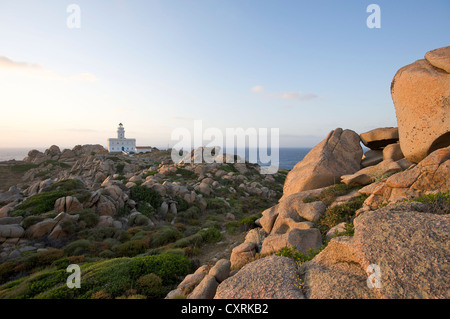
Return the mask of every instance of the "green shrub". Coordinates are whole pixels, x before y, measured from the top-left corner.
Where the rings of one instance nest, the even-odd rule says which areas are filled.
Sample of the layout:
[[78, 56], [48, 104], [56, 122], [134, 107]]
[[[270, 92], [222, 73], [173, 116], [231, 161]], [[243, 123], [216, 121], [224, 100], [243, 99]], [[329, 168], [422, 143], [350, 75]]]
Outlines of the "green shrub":
[[204, 243], [212, 243], [220, 241], [222, 238], [222, 236], [220, 232], [217, 228], [208, 228], [207, 230], [203, 230], [199, 231], [199, 235], [200, 234], [202, 238]]
[[151, 245], [154, 249], [155, 248], [174, 242], [182, 237], [182, 234], [176, 229], [172, 227], [166, 226], [164, 226], [155, 233], [151, 238]]
[[420, 202], [428, 204], [427, 211], [428, 213], [441, 214], [449, 214], [450, 212], [450, 191], [448, 191], [444, 193], [440, 192], [435, 194], [431, 193], [426, 195], [424, 195], [418, 198], [413, 199], [413, 201]]
[[14, 172], [25, 172], [31, 169], [39, 167], [39, 165], [38, 164], [28, 163], [26, 164], [17, 164], [11, 167], [11, 170]]
[[39, 216], [28, 216], [23, 219], [22, 224], [23, 228], [26, 229], [35, 224], [44, 220], [44, 218]]
[[162, 283], [162, 279], [154, 273], [151, 273], [146, 275], [142, 276], [137, 279], [136, 284], [137, 292], [146, 296], [151, 299], [156, 298], [163, 298], [164, 296], [163, 294], [164, 292]]
[[197, 174], [195, 172], [182, 168], [177, 168], [176, 174], [180, 174], [183, 178], [188, 178], [193, 179], [197, 177]]
[[16, 266], [15, 262], [7, 261], [0, 264], [0, 285], [8, 281], [11, 276], [15, 274], [15, 271], [14, 269]]
[[108, 249], [106, 250], [105, 250], [99, 253], [99, 257], [107, 259], [110, 259], [115, 257], [115, 253], [112, 251]]
[[113, 228], [115, 227], [99, 227], [101, 228], [97, 228], [85, 229], [79, 232], [78, 235], [79, 237], [87, 239], [91, 241], [102, 241], [105, 239], [109, 238], [113, 238], [119, 240], [124, 237], [125, 231], [122, 231], [124, 230]]
[[55, 201], [59, 198], [67, 195], [67, 191], [57, 190], [45, 192], [28, 197], [25, 201], [15, 207], [12, 212], [13, 216], [24, 216], [26, 212], [30, 212], [33, 215], [39, 215], [47, 212], [53, 210]]
[[64, 233], [70, 236], [71, 235], [72, 235], [75, 233], [77, 228], [75, 222], [71, 220], [64, 220], [59, 224], [61, 227]]
[[341, 236], [353, 236], [355, 231], [353, 223], [347, 223], [344, 225], [344, 229], [346, 229], [342, 232], [337, 232], [334, 236], [334, 237]]
[[89, 208], [88, 209], [84, 209], [78, 212], [75, 213], [79, 215], [79, 217], [78, 221], [80, 222], [83, 221], [86, 225], [86, 227], [93, 227], [97, 225], [99, 221], [99, 216], [93, 209]]
[[313, 249], [309, 249], [306, 253], [297, 251], [296, 245], [292, 247], [286, 246], [277, 252], [276, 253], [277, 256], [282, 256], [294, 259], [297, 263], [301, 263], [306, 262], [311, 260], [326, 247], [326, 243], [319, 248], [315, 250]]
[[200, 233], [195, 233], [197, 234], [194, 234], [178, 240], [174, 243], [173, 247], [177, 248], [192, 247], [199, 247], [201, 246], [203, 242], [203, 238]]
[[178, 212], [177, 217], [178, 218], [185, 221], [191, 219], [198, 219], [200, 216], [200, 208], [196, 207], [197, 206], [192, 206], [185, 210], [180, 212]]
[[156, 208], [160, 207], [163, 201], [162, 196], [157, 192], [145, 186], [141, 185], [135, 185], [137, 186], [133, 186], [130, 190], [130, 198], [138, 202], [140, 201], [149, 203], [152, 207]]
[[208, 209], [222, 209], [225, 211], [228, 206], [222, 199], [214, 198], [206, 198], [207, 208]]
[[337, 197], [349, 194], [352, 191], [358, 188], [358, 186], [351, 186], [344, 184], [335, 184], [323, 190], [318, 196], [314, 197], [315, 196], [310, 196], [304, 199], [303, 202], [308, 203], [308, 202], [321, 201], [327, 206], [329, 206]]
[[255, 227], [256, 226], [255, 221], [260, 218], [262, 217], [262, 213], [259, 213], [246, 217], [243, 218], [238, 221], [238, 225], [240, 226], [244, 226], [244, 229], [250, 229]]
[[88, 199], [90, 195], [90, 192], [86, 190], [84, 185], [79, 179], [68, 179], [52, 184], [43, 190], [44, 192], [28, 197], [25, 201], [15, 207], [12, 213], [15, 216], [24, 216], [28, 212], [34, 215], [39, 215], [47, 212], [53, 210], [55, 201], [61, 197], [70, 196], [74, 196], [82, 203]]
[[135, 214], [130, 218], [128, 223], [130, 227], [131, 226], [145, 226], [149, 224], [149, 218], [142, 214]]
[[179, 196], [177, 196], [176, 195], [175, 200], [177, 203], [177, 211], [184, 211], [188, 209], [189, 207], [189, 203], [183, 198]]
[[367, 197], [367, 195], [361, 195], [348, 202], [342, 204], [327, 208], [324, 215], [318, 222], [318, 227], [324, 237], [329, 230], [333, 227], [342, 222], [352, 223], [355, 216], [355, 211], [362, 207], [363, 203]]
[[220, 169], [221, 169], [227, 172], [238, 172], [237, 170], [232, 163], [227, 163], [220, 165]]
[[123, 163], [118, 163], [116, 166], [116, 173], [121, 174], [123, 173], [123, 168], [124, 170], [125, 164]]
[[67, 244], [63, 249], [65, 254], [69, 256], [80, 255], [88, 252], [88, 248], [91, 243], [92, 242], [86, 239], [80, 239]]
[[65, 269], [53, 271], [46, 271], [28, 276], [7, 284], [0, 287], [0, 298], [37, 298], [60, 299], [86, 299], [90, 297], [102, 290], [113, 298], [121, 296], [131, 289], [136, 287], [136, 283], [139, 278], [148, 274], [153, 273], [161, 279], [163, 290], [161, 296], [163, 296], [176, 284], [185, 276], [192, 271], [192, 264], [189, 259], [183, 256], [174, 254], [162, 254], [160, 255], [130, 258], [119, 258], [87, 263], [81, 265], [81, 288], [75, 289], [70, 289], [66, 286], [66, 282], [68, 274]]
[[234, 221], [230, 222], [228, 222], [225, 226], [226, 232], [232, 234], [236, 233], [238, 229], [238, 222]]
[[62, 250], [58, 249], [48, 249], [48, 250], [32, 254], [26, 257], [23, 262], [23, 263], [28, 271], [29, 270], [36, 268], [48, 266], [50, 265], [57, 260], [63, 257], [64, 256], [64, 252]]
[[120, 245], [116, 248], [116, 252], [118, 256], [127, 257], [133, 257], [140, 254], [144, 253], [148, 246], [146, 242], [142, 240], [131, 240]]
[[61, 190], [66, 191], [71, 191], [82, 190], [86, 189], [85, 184], [84, 186], [83, 182], [78, 179], [67, 179], [52, 184], [45, 189], [45, 191]]

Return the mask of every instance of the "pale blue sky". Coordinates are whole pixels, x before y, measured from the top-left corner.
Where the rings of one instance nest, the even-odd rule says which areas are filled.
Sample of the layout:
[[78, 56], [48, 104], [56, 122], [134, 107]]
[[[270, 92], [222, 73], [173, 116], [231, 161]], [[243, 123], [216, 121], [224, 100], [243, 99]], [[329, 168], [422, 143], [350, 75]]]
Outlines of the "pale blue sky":
[[[280, 128], [280, 146], [295, 147], [310, 147], [323, 139], [329, 131], [337, 127], [352, 129], [359, 133], [381, 126], [396, 126], [395, 112], [389, 89], [392, 78], [400, 67], [422, 58], [428, 50], [450, 45], [450, 2], [446, 0], [424, 1], [353, 1], [249, 0], [75, 1], [39, 1], [1, 0], [0, 5], [0, 105], [3, 122], [0, 128], [0, 147], [47, 147], [54, 144], [69, 148], [77, 144], [97, 143], [105, 145], [108, 137], [115, 137], [118, 122], [124, 123], [127, 137], [136, 137], [138, 145], [167, 146], [172, 131], [179, 126], [192, 129], [194, 119], [202, 119], [204, 128], [217, 127], [224, 131], [228, 127]], [[366, 25], [367, 5], [377, 3], [381, 9], [381, 29], [369, 29]], [[72, 3], [79, 5], [81, 12], [81, 29], [68, 29], [66, 7]]]

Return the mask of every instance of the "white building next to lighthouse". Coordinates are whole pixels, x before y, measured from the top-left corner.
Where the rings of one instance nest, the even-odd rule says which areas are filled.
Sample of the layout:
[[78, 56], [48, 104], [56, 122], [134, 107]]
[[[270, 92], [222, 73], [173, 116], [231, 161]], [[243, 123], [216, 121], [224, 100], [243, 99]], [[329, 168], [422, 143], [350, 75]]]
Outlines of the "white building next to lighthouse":
[[108, 151], [113, 153], [116, 152], [120, 152], [124, 151], [128, 153], [134, 153], [136, 148], [136, 139], [132, 138], [125, 138], [125, 131], [122, 123], [120, 123], [117, 130], [117, 138], [109, 138], [108, 141]]

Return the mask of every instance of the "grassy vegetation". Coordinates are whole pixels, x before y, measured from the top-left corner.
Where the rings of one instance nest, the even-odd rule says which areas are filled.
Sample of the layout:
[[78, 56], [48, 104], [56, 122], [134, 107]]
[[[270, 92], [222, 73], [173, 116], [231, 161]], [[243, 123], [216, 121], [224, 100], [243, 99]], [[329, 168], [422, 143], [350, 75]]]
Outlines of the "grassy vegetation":
[[431, 193], [420, 197], [412, 200], [414, 201], [427, 204], [428, 206], [427, 212], [437, 214], [450, 214], [450, 190], [444, 193], [440, 192], [435, 194]]
[[74, 179], [68, 179], [50, 185], [43, 192], [29, 197], [23, 202], [14, 208], [12, 212], [12, 216], [23, 216], [28, 213], [32, 215], [40, 215], [52, 210], [53, 210], [55, 201], [59, 198], [67, 196], [74, 196], [82, 203], [88, 199], [90, 195], [90, 191], [87, 191], [81, 181]]
[[65, 283], [70, 274], [64, 269], [49, 268], [0, 286], [0, 298], [31, 298], [58, 299], [79, 298], [86, 299], [102, 295], [108, 298], [121, 298], [132, 295], [141, 294], [145, 298], [161, 298], [171, 290], [178, 281], [192, 270], [192, 264], [188, 258], [175, 254], [163, 254], [151, 256], [128, 258], [119, 258], [85, 263], [81, 265], [81, 288], [75, 289], [69, 289]]
[[335, 184], [325, 189], [317, 196], [311, 196], [304, 199], [305, 203], [317, 201], [322, 201], [325, 205], [329, 206], [337, 197], [346, 195], [350, 193], [352, 191], [359, 188], [360, 187], [355, 186], [351, 186], [344, 184]]
[[321, 233], [323, 238], [330, 229], [335, 226], [342, 222], [353, 223], [353, 219], [355, 218], [356, 209], [357, 210], [362, 207], [363, 203], [367, 197], [367, 195], [359, 195], [359, 196], [345, 203], [327, 208], [323, 217], [317, 222], [317, 226]]
[[157, 192], [145, 186], [139, 185], [135, 185], [137, 186], [133, 186], [130, 190], [130, 198], [134, 200], [139, 203], [147, 203], [151, 205], [155, 209], [160, 207], [163, 201], [162, 196]]
[[[10, 168], [14, 172], [22, 172], [20, 173], [26, 172], [32, 169], [40, 167], [45, 167], [49, 165], [56, 166], [58, 166], [62, 168], [70, 168], [71, 166], [65, 163], [56, 161], [57, 160], [47, 160], [39, 164], [28, 163], [20, 164], [15, 165]], [[48, 172], [50, 171], [49, 169]]]
[[286, 257], [291, 258], [298, 264], [300, 264], [311, 260], [318, 254], [327, 246], [328, 242], [326, 242], [319, 248], [315, 250], [313, 249], [309, 249], [306, 253], [297, 251], [297, 250], [296, 246], [292, 247], [287, 246], [281, 249], [277, 252], [276, 253], [277, 256], [282, 256]]

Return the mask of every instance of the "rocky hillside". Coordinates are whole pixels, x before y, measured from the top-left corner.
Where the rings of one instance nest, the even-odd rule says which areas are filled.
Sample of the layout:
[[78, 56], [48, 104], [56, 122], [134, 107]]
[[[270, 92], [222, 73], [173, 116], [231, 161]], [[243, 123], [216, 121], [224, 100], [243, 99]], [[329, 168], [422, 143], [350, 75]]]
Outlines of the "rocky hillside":
[[[255, 222], [257, 226], [248, 232], [243, 242], [232, 250], [230, 258], [219, 260], [213, 268], [201, 267], [184, 279], [166, 298], [344, 298], [450, 298], [450, 273], [448, 267], [450, 249], [450, 46], [428, 52], [423, 60], [419, 60], [399, 70], [392, 81], [391, 90], [397, 116], [398, 127], [379, 128], [359, 134], [351, 130], [335, 129], [288, 173], [279, 203], [263, 211], [262, 217]], [[360, 142], [370, 149], [364, 154]]]
[[[194, 267], [230, 256], [230, 249], [243, 238], [243, 232], [251, 228], [262, 210], [275, 204], [281, 196], [283, 183], [287, 172], [280, 172], [274, 175], [261, 175], [259, 166], [250, 163], [176, 164], [171, 161], [170, 151], [159, 151], [131, 156], [109, 153], [100, 145], [85, 145], [61, 151], [56, 145], [43, 152], [32, 150], [23, 161], [3, 162], [3, 166], [20, 177], [16, 184], [0, 194], [0, 298], [69, 297], [73, 292], [66, 287], [62, 293], [59, 289], [65, 281], [48, 283], [44, 278], [62, 278], [65, 267], [73, 263], [81, 265], [82, 269], [95, 269], [83, 272], [82, 281], [102, 280], [106, 270], [121, 264], [150, 263], [152, 268], [137, 275], [124, 272], [109, 280], [124, 280], [125, 284], [117, 283], [121, 288], [114, 287], [104, 290], [100, 284], [77, 293], [77, 297], [86, 298], [136, 298], [162, 298]], [[132, 284], [141, 277], [144, 286], [136, 290]], [[34, 285], [42, 285], [42, 289], [34, 289]], [[145, 286], [157, 285], [154, 290]]]

